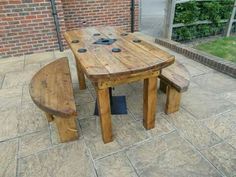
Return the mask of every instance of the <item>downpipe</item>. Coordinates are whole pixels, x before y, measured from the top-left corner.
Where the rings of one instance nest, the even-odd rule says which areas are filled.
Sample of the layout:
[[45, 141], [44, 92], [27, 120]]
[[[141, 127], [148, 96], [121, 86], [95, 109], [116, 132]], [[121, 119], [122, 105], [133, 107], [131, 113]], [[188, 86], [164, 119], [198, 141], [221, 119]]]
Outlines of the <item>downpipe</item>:
[[61, 52], [65, 49], [63, 49], [63, 45], [61, 40], [60, 29], [60, 25], [58, 19], [58, 13], [57, 13], [55, 0], [50, 0], [52, 11], [52, 15], [53, 17], [56, 30], [57, 39], [58, 41], [59, 49]]

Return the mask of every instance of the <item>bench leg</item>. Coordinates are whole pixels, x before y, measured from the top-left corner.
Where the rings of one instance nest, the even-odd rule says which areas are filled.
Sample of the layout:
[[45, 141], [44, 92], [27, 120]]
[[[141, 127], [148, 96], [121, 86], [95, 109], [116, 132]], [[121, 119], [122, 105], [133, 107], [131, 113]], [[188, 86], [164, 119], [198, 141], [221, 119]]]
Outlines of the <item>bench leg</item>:
[[104, 143], [108, 143], [112, 141], [112, 129], [111, 116], [110, 103], [109, 92], [108, 88], [99, 90], [98, 88], [97, 92], [98, 110], [99, 110], [100, 122], [101, 126], [102, 136]]
[[84, 73], [83, 73], [80, 65], [77, 61], [77, 58], [76, 61], [77, 73], [79, 81], [79, 86], [80, 90], [82, 90], [86, 89], [86, 83]]
[[166, 83], [161, 80], [160, 81], [160, 85], [159, 89], [164, 93], [166, 93], [167, 85]]
[[181, 97], [181, 93], [176, 90], [176, 89], [170, 86], [167, 86], [167, 93], [166, 91], [167, 98], [166, 102], [165, 113], [168, 114], [173, 113], [179, 110]]
[[53, 115], [49, 114], [50, 113], [45, 112], [45, 114], [47, 118], [48, 122], [52, 122], [54, 119]]
[[57, 126], [60, 139], [61, 142], [65, 142], [72, 141], [78, 139], [79, 135], [78, 134], [77, 124], [76, 121], [76, 117], [64, 118], [57, 117], [55, 118], [56, 126]]
[[153, 77], [144, 80], [143, 98], [143, 123], [144, 127], [148, 130], [154, 128], [155, 126], [155, 116], [156, 112], [157, 96], [157, 77]]

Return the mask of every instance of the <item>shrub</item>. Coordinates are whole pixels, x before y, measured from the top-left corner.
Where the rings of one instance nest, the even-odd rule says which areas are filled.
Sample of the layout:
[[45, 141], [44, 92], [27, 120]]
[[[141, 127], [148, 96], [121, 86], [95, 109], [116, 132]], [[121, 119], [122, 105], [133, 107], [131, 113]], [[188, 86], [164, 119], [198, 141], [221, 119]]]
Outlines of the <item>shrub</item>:
[[[230, 17], [232, 10], [234, 2], [234, 0], [223, 0], [201, 1], [191, 0], [191, 1], [184, 3], [177, 4], [176, 7], [174, 20], [174, 24], [181, 23], [185, 24], [186, 25], [182, 27], [178, 27], [173, 29], [173, 39], [179, 41], [183, 41], [190, 40], [195, 38], [202, 37], [219, 34], [223, 32], [226, 22], [222, 23], [222, 20], [228, 20]], [[194, 24], [195, 22], [200, 21], [204, 21], [204, 20], [212, 22], [213, 23], [207, 24]]]

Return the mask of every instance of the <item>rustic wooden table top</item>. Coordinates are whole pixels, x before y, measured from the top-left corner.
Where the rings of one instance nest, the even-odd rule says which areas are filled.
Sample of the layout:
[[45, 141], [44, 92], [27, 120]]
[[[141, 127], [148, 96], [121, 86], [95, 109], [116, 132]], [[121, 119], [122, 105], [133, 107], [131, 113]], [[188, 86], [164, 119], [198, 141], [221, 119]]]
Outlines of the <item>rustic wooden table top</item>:
[[[168, 66], [174, 62], [174, 56], [145, 41], [139, 39], [130, 33], [126, 33], [119, 28], [109, 27], [91, 27], [87, 28], [83, 28], [76, 30], [66, 32], [64, 36], [69, 45], [73, 52], [77, 60], [80, 64], [84, 73], [92, 80], [95, 81], [99, 79], [109, 79], [125, 75], [143, 73], [141, 72], [159, 70], [163, 68]], [[109, 45], [93, 44], [98, 40], [102, 38], [105, 39], [117, 39], [113, 44]], [[119, 48], [122, 52], [112, 52], [112, 48]], [[86, 52], [78, 52], [79, 49], [86, 49]]]

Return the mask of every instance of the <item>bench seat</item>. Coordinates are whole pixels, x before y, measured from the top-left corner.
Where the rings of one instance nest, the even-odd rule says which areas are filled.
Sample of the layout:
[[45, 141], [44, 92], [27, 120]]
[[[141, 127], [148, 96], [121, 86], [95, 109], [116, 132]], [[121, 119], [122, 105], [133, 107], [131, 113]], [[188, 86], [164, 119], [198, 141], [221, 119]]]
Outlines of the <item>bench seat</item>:
[[165, 94], [166, 92], [167, 97], [165, 109], [165, 113], [168, 114], [173, 113], [179, 110], [181, 98], [181, 93], [187, 91], [190, 81], [190, 75], [188, 71], [183, 64], [182, 64], [177, 61], [175, 61], [175, 63], [168, 67], [162, 70], [160, 76], [159, 74], [160, 82], [160, 90], [162, 90]]
[[30, 94], [33, 101], [40, 109], [44, 111], [46, 115], [49, 122], [55, 120], [58, 130], [61, 142], [65, 142], [73, 140], [78, 139], [78, 135], [76, 119], [77, 114], [76, 109], [70, 72], [68, 60], [67, 58], [61, 58], [45, 66], [36, 73], [32, 79], [30, 84], [29, 89]]

